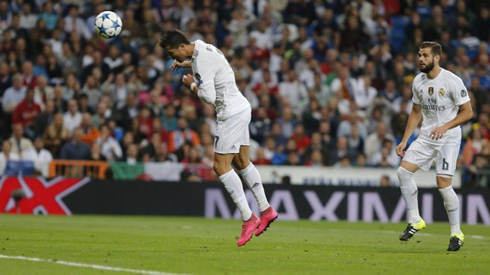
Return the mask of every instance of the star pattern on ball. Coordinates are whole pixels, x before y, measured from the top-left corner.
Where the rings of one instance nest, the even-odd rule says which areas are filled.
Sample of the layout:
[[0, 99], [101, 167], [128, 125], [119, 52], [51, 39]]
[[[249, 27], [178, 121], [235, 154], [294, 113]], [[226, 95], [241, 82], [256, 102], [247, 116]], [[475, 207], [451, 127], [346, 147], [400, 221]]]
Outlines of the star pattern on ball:
[[114, 25], [113, 23], [113, 28], [117, 29], [119, 26], [120, 28], [120, 26], [117, 21], [113, 21]]
[[102, 26], [98, 27], [98, 28], [100, 32], [100, 33], [104, 33], [105, 35], [106, 31], [106, 27], [105, 29], [103, 26]]
[[104, 13], [103, 15], [102, 13], [102, 18], [103, 20], [107, 19], [110, 20], [108, 13]]

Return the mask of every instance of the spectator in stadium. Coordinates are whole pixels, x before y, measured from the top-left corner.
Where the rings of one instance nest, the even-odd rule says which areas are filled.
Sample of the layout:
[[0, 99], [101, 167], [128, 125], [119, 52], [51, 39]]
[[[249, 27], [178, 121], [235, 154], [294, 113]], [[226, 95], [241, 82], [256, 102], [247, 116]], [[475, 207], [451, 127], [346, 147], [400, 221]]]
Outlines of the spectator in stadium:
[[363, 168], [370, 167], [368, 166], [366, 160], [367, 162], [366, 156], [362, 153], [360, 154], [358, 154], [356, 159], [355, 166], [356, 167]]
[[26, 92], [26, 96], [16, 107], [13, 112], [12, 122], [15, 124], [21, 124], [24, 129], [24, 134], [28, 137], [32, 139], [35, 135], [35, 131], [34, 122], [36, 118], [41, 112], [41, 108], [38, 104], [34, 102], [34, 88], [29, 87]]
[[352, 150], [356, 152], [356, 154], [359, 154], [364, 152], [364, 138], [361, 136], [359, 128], [357, 125], [353, 125], [351, 129], [350, 135], [348, 137], [348, 147]]
[[373, 133], [368, 136], [365, 143], [364, 150], [365, 156], [366, 154], [368, 164], [372, 165], [376, 165], [375, 160], [375, 155], [381, 151], [382, 145], [385, 139], [391, 140], [393, 146], [394, 138], [391, 134], [387, 133], [387, 127], [384, 122], [380, 122], [377, 126], [377, 130]]
[[[44, 132], [43, 137], [44, 143], [46, 148], [51, 152], [54, 157], [58, 157], [61, 146], [69, 139], [68, 131], [64, 128], [63, 121], [63, 115], [60, 113], [56, 113]], [[83, 130], [82, 133], [83, 135]]]
[[161, 138], [161, 134], [157, 132], [153, 132], [148, 139], [148, 144], [139, 150], [138, 157], [141, 159], [144, 154], [148, 154], [152, 159], [155, 158], [157, 151], [160, 146], [162, 142]]
[[36, 136], [42, 136], [44, 133], [46, 129], [53, 119], [54, 117], [54, 110], [55, 112], [54, 102], [51, 100], [47, 100], [45, 106], [45, 111], [35, 117], [34, 122], [34, 132]]
[[217, 122], [216, 121], [216, 116], [214, 108], [214, 106], [210, 104], [204, 104], [202, 110], [203, 115], [198, 118], [197, 125], [197, 129], [201, 129], [203, 124], [208, 124], [210, 127], [210, 131], [213, 136], [215, 135], [216, 131]]
[[86, 80], [85, 84], [80, 92], [88, 97], [88, 104], [89, 108], [93, 109], [93, 110], [97, 108], [98, 103], [100, 102], [101, 94], [100, 86], [97, 82], [96, 78], [94, 76], [90, 75], [89, 75]]
[[39, 136], [34, 139], [34, 147], [29, 150], [23, 151], [22, 154], [22, 159], [25, 160], [30, 160], [36, 162], [50, 162], [53, 158], [51, 152], [45, 149], [44, 148], [44, 142], [42, 137]]
[[54, 98], [54, 90], [52, 87], [48, 86], [47, 79], [45, 76], [38, 76], [37, 79], [37, 85], [34, 89], [35, 95], [35, 99], [36, 103], [40, 105], [43, 110], [44, 110], [46, 101], [49, 100], [53, 100]]
[[490, 167], [489, 155], [477, 154], [479, 155], [475, 155], [475, 159], [473, 163], [468, 167], [468, 171], [470, 174], [470, 180], [468, 184], [469, 187], [486, 188], [490, 187], [490, 179], [488, 175], [480, 172], [489, 171]]
[[[37, 76], [33, 74], [33, 65], [31, 61], [25, 60], [22, 64], [22, 73], [23, 81], [22, 85], [25, 87], [36, 87], [37, 85]], [[19, 41], [23, 41], [23, 39], [18, 39], [16, 45], [17, 50], [19, 50]]]
[[326, 166], [323, 160], [322, 154], [320, 150], [313, 150], [310, 157], [305, 163], [306, 166], [310, 166], [319, 167]]
[[22, 156], [22, 153], [33, 148], [33, 145], [30, 139], [23, 137], [24, 130], [22, 124], [18, 123], [14, 124], [13, 124], [12, 128], [13, 132], [12, 136], [9, 140], [12, 147], [11, 151], [15, 153], [20, 156]]
[[296, 124], [295, 126], [293, 135], [290, 137], [295, 141], [296, 145], [296, 150], [301, 156], [310, 145], [311, 141], [309, 137], [306, 135], [305, 130], [303, 124]]
[[314, 90], [310, 90], [309, 93], [313, 95], [311, 96], [310, 97], [308, 107], [307, 109], [303, 111], [302, 116], [302, 121], [305, 129], [308, 135], [310, 135], [310, 134], [318, 129], [321, 117], [320, 109], [320, 105], [316, 98], [316, 91]]
[[106, 102], [99, 102], [97, 106], [96, 112], [92, 117], [92, 125], [97, 128], [101, 127], [99, 126], [106, 123], [111, 117], [112, 113], [110, 109], [108, 109], [107, 104]]
[[177, 150], [183, 145], [185, 141], [189, 141], [191, 142], [193, 146], [198, 146], [200, 143], [200, 139], [196, 132], [188, 128], [188, 126], [187, 119], [183, 118], [179, 118], [178, 123], [178, 129], [175, 129], [177, 130], [171, 132], [169, 138], [169, 151], [173, 153], [173, 152]]
[[254, 140], [258, 142], [259, 144], [263, 144], [265, 140], [264, 140], [266, 135], [270, 132], [271, 128], [271, 124], [272, 124], [270, 120], [267, 116], [266, 111], [263, 107], [259, 107], [257, 110], [255, 117], [253, 118], [249, 126], [250, 132], [250, 137]]
[[68, 111], [64, 114], [63, 119], [64, 128], [67, 130], [69, 136], [71, 136], [75, 128], [77, 128], [80, 126], [82, 118], [82, 114], [78, 111], [78, 104], [76, 100], [75, 99], [71, 99], [68, 103]]
[[89, 146], [81, 140], [83, 135], [83, 130], [80, 128], [74, 128], [73, 133], [71, 141], [65, 143], [61, 148], [60, 155], [60, 159], [69, 160], [89, 160], [91, 155], [91, 151]]
[[133, 118], [136, 118], [138, 114], [138, 109], [136, 96], [134, 94], [130, 93], [128, 93], [126, 99], [126, 103], [124, 107], [120, 109], [119, 109], [115, 112], [114, 116], [118, 125], [118, 126], [122, 127], [125, 131], [127, 131], [132, 128], [131, 127]]
[[368, 131], [364, 123], [362, 123], [360, 118], [359, 117], [356, 113], [350, 113], [348, 119], [349, 120], [345, 120], [340, 123], [338, 128], [337, 131], [337, 137], [343, 136], [348, 137], [352, 132], [352, 128], [356, 126], [357, 130], [362, 138], [366, 138], [368, 134]]
[[[156, 147], [156, 151], [155, 162], [170, 162], [174, 163], [179, 161], [176, 155], [168, 152], [168, 146], [166, 142], [161, 142], [157, 148]], [[214, 148], [212, 146], [207, 148], [211, 148], [211, 152], [214, 153]], [[213, 153], [211, 160], [212, 161], [214, 161], [214, 155]], [[213, 165], [209, 166], [212, 167], [212, 166]]]
[[302, 110], [299, 109], [299, 102], [303, 99], [307, 97], [307, 90], [305, 86], [299, 81], [297, 77], [297, 73], [293, 70], [289, 70], [287, 73], [287, 77], [285, 81], [282, 81], [279, 85], [279, 93], [282, 98], [288, 99], [295, 114], [296, 113], [301, 113]]
[[86, 143], [90, 146], [97, 140], [100, 135], [100, 134], [97, 128], [92, 125], [92, 119], [90, 113], [87, 112], [82, 114], [82, 118], [81, 122], [80, 127], [83, 131], [82, 142]]
[[400, 92], [396, 89], [396, 83], [394, 79], [389, 79], [386, 83], [386, 88], [381, 91], [381, 95], [387, 100], [392, 103], [400, 96]]
[[62, 113], [66, 111], [68, 106], [68, 102], [63, 98], [63, 91], [62, 87], [58, 85], [54, 87], [54, 98], [53, 100], [55, 108], [55, 112], [62, 112]]
[[100, 126], [100, 135], [95, 142], [101, 146], [101, 152], [102, 156], [104, 156], [106, 160], [110, 161], [115, 160], [122, 157], [123, 156], [122, 151], [122, 150], [119, 144], [111, 135], [110, 129], [108, 125], [104, 124]]
[[294, 127], [296, 123], [296, 121], [293, 116], [294, 115], [291, 108], [289, 107], [284, 107], [282, 110], [281, 116], [277, 121], [280, 127], [282, 132], [280, 133], [286, 138], [290, 138], [294, 132]]
[[0, 174], [3, 174], [5, 170], [7, 162], [10, 160], [20, 160], [20, 156], [16, 153], [11, 150], [11, 144], [10, 140], [4, 140], [2, 143], [2, 151], [0, 154]]
[[92, 36], [92, 34], [82, 18], [80, 17], [79, 16], [79, 6], [76, 4], [72, 4], [72, 5], [68, 7], [68, 14], [64, 19], [64, 31], [68, 33], [78, 33], [86, 39], [90, 39]]
[[[357, 156], [355, 152], [351, 149], [350, 149], [348, 145], [348, 141], [346, 137], [339, 137], [336, 142], [336, 146], [332, 151], [331, 158], [332, 158], [329, 162], [334, 164], [334, 166], [339, 165], [343, 166], [344, 168], [344, 165], [351, 166], [349, 165], [354, 161]], [[348, 165], [347, 164], [346, 160], [344, 160], [345, 157], [348, 161]]]
[[88, 104], [88, 96], [85, 94], [80, 94], [77, 99], [79, 100], [77, 102], [79, 106], [79, 110], [82, 114], [84, 113], [95, 114], [94, 109], [91, 108]]
[[118, 160], [118, 161], [125, 162], [132, 165], [137, 163], [138, 161], [137, 154], [138, 156], [138, 146], [135, 144], [129, 144], [127, 148], [126, 156], [123, 157]]
[[300, 161], [301, 161], [299, 156], [297, 152], [291, 150], [287, 153], [287, 157], [286, 162], [282, 165], [291, 166], [297, 166], [301, 165]]
[[22, 11], [20, 14], [20, 26], [25, 29], [30, 30], [34, 28], [38, 19], [37, 15], [32, 13], [32, 8], [31, 3], [25, 2], [22, 5]]
[[481, 154], [484, 147], [485, 146], [490, 146], [489, 140], [483, 138], [482, 132], [478, 130], [472, 129], [467, 139], [463, 148], [462, 155], [464, 160], [464, 164], [466, 165], [470, 165], [472, 164], [474, 160], [474, 156]]
[[27, 88], [22, 85], [23, 80], [22, 75], [18, 74], [14, 74], [12, 78], [12, 86], [6, 89], [3, 95], [2, 100], [2, 108], [5, 113], [10, 114], [14, 111], [15, 107], [25, 98]]
[[90, 153], [90, 157], [89, 160], [94, 161], [107, 161], [107, 159], [102, 155], [101, 150], [101, 145], [97, 143], [93, 143], [90, 148], [91, 149]]

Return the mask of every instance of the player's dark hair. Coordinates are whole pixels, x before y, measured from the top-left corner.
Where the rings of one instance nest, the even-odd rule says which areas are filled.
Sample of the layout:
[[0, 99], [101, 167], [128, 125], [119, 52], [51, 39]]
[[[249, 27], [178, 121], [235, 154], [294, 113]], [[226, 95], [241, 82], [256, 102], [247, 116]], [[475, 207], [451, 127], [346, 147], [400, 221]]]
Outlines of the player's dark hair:
[[441, 56], [442, 54], [442, 47], [439, 43], [431, 41], [425, 41], [421, 43], [420, 46], [421, 49], [426, 48], [431, 48], [431, 52], [433, 56], [437, 55]]
[[177, 29], [172, 29], [163, 34], [163, 35], [158, 45], [165, 49], [174, 49], [178, 48], [181, 44], [189, 45], [191, 43], [190, 42], [187, 38], [183, 32]]

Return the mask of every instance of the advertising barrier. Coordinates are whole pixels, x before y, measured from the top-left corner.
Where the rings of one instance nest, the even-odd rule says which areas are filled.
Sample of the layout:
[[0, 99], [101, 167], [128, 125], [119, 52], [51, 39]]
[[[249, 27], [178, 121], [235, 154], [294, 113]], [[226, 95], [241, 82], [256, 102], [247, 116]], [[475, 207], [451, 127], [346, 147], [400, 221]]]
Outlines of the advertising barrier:
[[[73, 214], [93, 214], [195, 216], [214, 218], [240, 218], [240, 215], [225, 190], [220, 183], [125, 181], [119, 181], [57, 178], [50, 181], [39, 178], [5, 177], [0, 180], [0, 210], [7, 213], [68, 215]], [[265, 185], [266, 193], [272, 206], [278, 210], [280, 219], [289, 220], [308, 219], [312, 221], [326, 220], [331, 221], [341, 220], [370, 222], [374, 221], [389, 222], [406, 221], [405, 205], [398, 188], [392, 188], [294, 185], [290, 186], [278, 185]], [[460, 214], [462, 221], [471, 224], [482, 223], [490, 225], [490, 193], [487, 189], [476, 192], [463, 192], [457, 190], [460, 201]], [[419, 188], [420, 213], [426, 222], [447, 221], [447, 217], [440, 194], [437, 189], [427, 189]], [[258, 207], [251, 192], [247, 189], [246, 194], [253, 211], [258, 213]]]
[[[289, 176], [291, 184], [312, 185], [343, 186], [379, 186], [382, 177], [387, 177], [392, 186], [398, 186], [399, 182], [396, 168], [342, 168], [318, 167], [283, 166], [256, 166], [264, 182], [275, 183], [280, 183], [284, 176]], [[420, 170], [414, 174], [414, 179], [418, 187], [429, 188], [434, 188], [437, 186], [436, 181], [436, 174], [435, 170], [426, 171]], [[461, 175], [460, 171], [456, 171], [453, 177], [452, 184], [454, 188], [461, 188]]]

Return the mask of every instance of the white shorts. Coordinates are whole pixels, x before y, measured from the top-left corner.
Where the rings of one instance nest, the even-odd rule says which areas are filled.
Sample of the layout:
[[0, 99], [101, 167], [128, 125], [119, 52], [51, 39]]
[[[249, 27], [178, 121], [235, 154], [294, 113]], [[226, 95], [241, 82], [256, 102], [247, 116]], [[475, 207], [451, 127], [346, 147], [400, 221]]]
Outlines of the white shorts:
[[460, 141], [455, 141], [447, 143], [428, 142], [418, 137], [410, 146], [406, 152], [403, 160], [418, 165], [420, 169], [427, 171], [429, 170], [434, 160], [436, 161], [436, 174], [440, 177], [451, 178], [454, 174], [456, 167], [460, 146]]
[[248, 108], [243, 111], [237, 114], [224, 120], [218, 120], [217, 123], [216, 133], [214, 141], [214, 149], [215, 153], [222, 154], [235, 154], [239, 152], [241, 146], [250, 146], [250, 140], [249, 125], [251, 121], [251, 108]]

